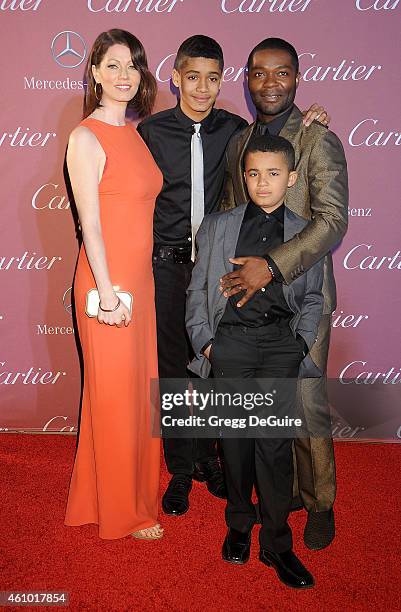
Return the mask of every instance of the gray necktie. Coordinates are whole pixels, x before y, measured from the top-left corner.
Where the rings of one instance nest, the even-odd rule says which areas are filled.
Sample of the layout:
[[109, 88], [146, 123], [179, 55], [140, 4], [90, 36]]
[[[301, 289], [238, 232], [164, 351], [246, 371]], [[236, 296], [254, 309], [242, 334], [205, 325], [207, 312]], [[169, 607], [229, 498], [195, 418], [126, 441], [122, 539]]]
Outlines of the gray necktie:
[[204, 216], [204, 175], [203, 154], [202, 141], [200, 133], [201, 124], [196, 122], [193, 126], [195, 130], [191, 142], [191, 222], [192, 244], [192, 251], [191, 260], [195, 261], [195, 237]]

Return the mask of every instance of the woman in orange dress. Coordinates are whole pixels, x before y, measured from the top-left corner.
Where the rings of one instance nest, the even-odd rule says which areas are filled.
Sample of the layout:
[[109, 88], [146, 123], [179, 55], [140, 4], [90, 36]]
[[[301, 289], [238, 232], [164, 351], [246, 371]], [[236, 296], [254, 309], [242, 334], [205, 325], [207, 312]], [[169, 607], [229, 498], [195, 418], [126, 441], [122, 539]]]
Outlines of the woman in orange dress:
[[[107, 539], [120, 538], [130, 534], [142, 539], [159, 539], [164, 532], [157, 521], [160, 454], [160, 441], [152, 436], [151, 381], [158, 377], [157, 364], [154, 289], [152, 269], [153, 215], [155, 199], [162, 186], [162, 176], [149, 151], [134, 127], [125, 121], [127, 104], [131, 104], [141, 117], [150, 113], [156, 94], [156, 81], [148, 70], [145, 52], [139, 40], [124, 30], [110, 30], [96, 38], [86, 69], [87, 89], [84, 107], [84, 119], [70, 135], [67, 154], [67, 163], [82, 230], [83, 242], [79, 255], [74, 284], [75, 307], [84, 364], [84, 384], [79, 439], [67, 505], [65, 525], [99, 524], [99, 537]], [[92, 288], [97, 288], [100, 300], [97, 318], [89, 318], [85, 313], [86, 294]], [[115, 286], [133, 295], [132, 314], [117, 296]]]

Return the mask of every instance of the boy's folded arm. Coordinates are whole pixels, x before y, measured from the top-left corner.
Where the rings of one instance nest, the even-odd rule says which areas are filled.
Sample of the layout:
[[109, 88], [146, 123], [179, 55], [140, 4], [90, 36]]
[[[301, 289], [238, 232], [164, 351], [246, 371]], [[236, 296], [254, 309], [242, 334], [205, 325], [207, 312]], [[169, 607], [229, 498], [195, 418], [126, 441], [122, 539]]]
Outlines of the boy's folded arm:
[[198, 231], [196, 238], [198, 248], [196, 261], [192, 273], [191, 281], [187, 290], [186, 313], [186, 325], [189, 337], [195, 353], [198, 357], [202, 356], [202, 351], [206, 344], [210, 341], [213, 336], [209, 323], [209, 316], [207, 304], [207, 283], [210, 253], [209, 235], [207, 218], [205, 218]]
[[306, 288], [305, 297], [302, 305], [300, 318], [297, 327], [297, 334], [301, 335], [307, 344], [310, 351], [317, 338], [318, 329], [323, 310], [324, 298], [322, 292], [324, 269], [324, 259], [321, 260], [315, 264], [311, 270], [306, 273]]

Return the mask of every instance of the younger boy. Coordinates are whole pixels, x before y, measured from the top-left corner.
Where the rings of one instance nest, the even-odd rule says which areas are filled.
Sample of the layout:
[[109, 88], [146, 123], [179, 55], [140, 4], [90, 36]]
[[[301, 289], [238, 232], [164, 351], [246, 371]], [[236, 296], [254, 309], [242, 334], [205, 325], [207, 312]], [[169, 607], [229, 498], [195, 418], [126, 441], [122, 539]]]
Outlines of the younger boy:
[[[284, 202], [287, 190], [296, 180], [294, 148], [283, 137], [266, 135], [251, 138], [245, 154], [245, 180], [251, 201], [230, 211], [210, 215], [205, 218], [197, 234], [198, 253], [188, 291], [186, 310], [186, 326], [196, 355], [189, 368], [201, 377], [208, 377], [212, 365], [214, 376], [224, 378], [276, 378], [317, 377], [322, 374], [307, 353], [316, 339], [323, 303], [322, 289], [323, 261], [319, 261], [307, 273], [287, 285], [273, 281], [240, 309], [236, 306], [242, 295], [226, 298], [219, 289], [221, 277], [242, 262], [241, 257], [263, 255], [267, 249], [286, 242], [302, 231], [308, 222], [285, 207]], [[256, 518], [252, 498], [253, 484], [257, 486], [262, 524], [260, 532], [260, 561], [274, 567], [280, 580], [286, 585], [296, 588], [313, 587], [313, 577], [293, 553], [291, 531], [287, 521], [292, 498], [293, 472], [291, 440], [274, 438], [242, 439], [222, 438], [227, 495], [226, 520], [229, 529], [222, 550], [223, 560], [241, 565], [249, 559], [252, 526]]]

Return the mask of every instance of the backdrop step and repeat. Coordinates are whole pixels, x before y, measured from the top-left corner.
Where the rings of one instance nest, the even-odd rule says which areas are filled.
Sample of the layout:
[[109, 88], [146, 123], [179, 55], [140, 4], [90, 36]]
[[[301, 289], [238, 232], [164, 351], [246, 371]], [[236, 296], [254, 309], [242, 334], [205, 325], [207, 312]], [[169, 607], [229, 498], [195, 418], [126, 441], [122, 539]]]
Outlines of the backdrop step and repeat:
[[178, 44], [191, 35], [201, 33], [217, 38], [224, 50], [226, 65], [218, 105], [252, 120], [253, 109], [246, 95], [245, 64], [250, 49], [266, 36], [279, 36], [293, 43], [299, 53], [302, 76], [296, 101], [302, 109], [317, 101], [332, 114], [331, 128], [340, 136], [346, 150], [350, 177], [349, 232], [334, 254], [339, 303], [332, 322], [333, 329], [329, 371], [332, 404], [334, 409], [333, 432], [337, 437], [400, 440], [399, 394], [401, 379], [400, 342], [400, 174], [401, 126], [400, 115], [401, 0], [0, 0], [2, 88], [0, 142], [1, 170], [0, 284], [0, 431], [21, 430], [72, 432], [77, 430], [81, 378], [71, 315], [71, 287], [77, 254], [77, 240], [63, 174], [63, 164], [69, 132], [80, 121], [84, 89], [83, 76], [86, 57], [95, 38], [100, 32], [115, 27], [129, 30], [142, 39], [159, 86], [157, 111], [177, 103], [169, 80]]

